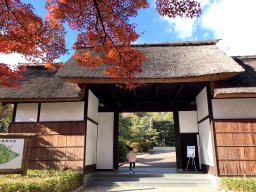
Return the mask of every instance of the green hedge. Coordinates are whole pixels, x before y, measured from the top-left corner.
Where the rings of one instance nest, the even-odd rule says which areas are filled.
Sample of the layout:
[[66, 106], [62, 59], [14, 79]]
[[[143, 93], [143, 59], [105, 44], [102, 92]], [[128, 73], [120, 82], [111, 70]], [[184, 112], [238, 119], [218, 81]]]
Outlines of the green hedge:
[[126, 143], [126, 140], [122, 139], [124, 138], [119, 137], [119, 162], [126, 162], [127, 160], [128, 147]]
[[256, 179], [255, 177], [249, 178], [251, 177], [225, 177], [221, 178], [221, 183], [222, 187], [224, 187], [231, 190], [235, 190], [247, 192], [255, 192], [256, 190]]
[[70, 192], [75, 189], [79, 187], [82, 183], [82, 175], [80, 172], [70, 171], [43, 170], [42, 170], [29, 170], [27, 176], [15, 175], [1, 175], [0, 178], [0, 191], [3, 192]]

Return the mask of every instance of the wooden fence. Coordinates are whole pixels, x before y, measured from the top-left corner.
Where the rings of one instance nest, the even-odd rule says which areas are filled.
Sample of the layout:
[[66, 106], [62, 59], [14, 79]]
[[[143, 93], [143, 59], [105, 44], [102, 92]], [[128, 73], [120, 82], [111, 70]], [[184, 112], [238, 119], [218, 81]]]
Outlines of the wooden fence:
[[218, 168], [218, 175], [247, 175], [249, 176], [256, 175], [256, 120], [214, 120], [214, 125], [216, 144], [216, 152]]
[[34, 133], [37, 135], [32, 138], [31, 149], [29, 153], [29, 168], [34, 169], [63, 169], [82, 170], [83, 168], [85, 136], [85, 122], [47, 122], [45, 123], [13, 123], [10, 125], [9, 132], [14, 133]]

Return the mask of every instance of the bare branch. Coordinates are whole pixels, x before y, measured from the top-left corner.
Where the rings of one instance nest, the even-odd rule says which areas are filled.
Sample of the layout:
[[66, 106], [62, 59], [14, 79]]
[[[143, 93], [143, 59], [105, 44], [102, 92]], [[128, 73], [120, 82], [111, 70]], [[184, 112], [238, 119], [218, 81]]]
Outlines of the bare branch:
[[17, 21], [27, 33], [29, 33], [26, 27], [25, 26], [16, 15], [12, 10], [8, 4], [8, 0], [5, 0], [5, 4], [8, 10], [10, 11]]
[[103, 19], [99, 8], [97, 0], [93, 0], [95, 7], [97, 11], [97, 13], [99, 17], [102, 27], [103, 31], [104, 32], [106, 37], [110, 40], [112, 44], [118, 53], [120, 58], [121, 63], [125, 66], [125, 60], [122, 56], [120, 52], [117, 47], [110, 36], [109, 38], [109, 35], [108, 35], [104, 25]]

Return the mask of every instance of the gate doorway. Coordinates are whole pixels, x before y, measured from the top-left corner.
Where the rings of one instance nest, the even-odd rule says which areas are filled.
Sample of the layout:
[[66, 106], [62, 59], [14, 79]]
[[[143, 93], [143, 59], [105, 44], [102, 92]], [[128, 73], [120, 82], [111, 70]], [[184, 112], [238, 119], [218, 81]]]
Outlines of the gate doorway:
[[119, 113], [119, 138], [118, 136], [119, 143], [119, 171], [123, 172], [127, 172], [129, 169], [129, 164], [127, 160], [127, 153], [129, 152], [129, 148], [132, 148], [137, 155], [136, 168], [136, 172], [152, 172], [161, 173], [176, 172], [176, 157], [175, 136], [173, 114], [172, 112], [139, 112], [135, 113]]
[[[133, 90], [129, 90], [125, 89], [119, 85], [113, 84], [91, 84], [87, 87], [96, 95], [99, 100], [99, 106], [98, 111], [103, 113], [108, 112], [113, 114], [114, 123], [113, 134], [113, 169], [117, 170], [119, 167], [119, 151], [118, 146], [119, 128], [119, 113], [148, 112], [173, 112], [175, 138], [176, 168], [178, 171], [182, 171], [186, 169], [186, 165], [185, 161], [187, 160], [186, 153], [186, 147], [187, 143], [184, 143], [185, 135], [187, 134], [191, 134], [193, 139], [195, 135], [199, 134], [197, 114], [197, 103], [196, 98], [206, 86], [206, 83], [202, 82], [195, 82], [191, 83], [178, 83], [148, 84], [142, 85]], [[197, 140], [197, 143], [192, 143], [198, 153], [199, 145]]]

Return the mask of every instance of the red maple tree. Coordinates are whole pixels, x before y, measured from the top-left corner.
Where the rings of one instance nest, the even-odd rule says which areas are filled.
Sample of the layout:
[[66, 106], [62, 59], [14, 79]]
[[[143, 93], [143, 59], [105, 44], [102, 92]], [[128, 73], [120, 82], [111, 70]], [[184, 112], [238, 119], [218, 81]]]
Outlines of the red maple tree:
[[[33, 61], [38, 58], [47, 63], [51, 63], [61, 55], [67, 52], [65, 45], [65, 30], [64, 23], [68, 23], [69, 27], [79, 32], [74, 47], [78, 49], [90, 47], [84, 51], [76, 52], [74, 56], [81, 65], [93, 67], [105, 64], [107, 67], [104, 73], [110, 77], [126, 79], [133, 78], [136, 73], [141, 71], [141, 66], [145, 59], [144, 53], [132, 48], [131, 43], [137, 40], [139, 36], [135, 29], [137, 25], [130, 23], [129, 19], [137, 15], [139, 10], [149, 7], [147, 0], [50, 0], [46, 0], [46, 8], [48, 12], [44, 19], [35, 14], [32, 5], [24, 3], [20, 0], [0, 0], [0, 53], [19, 53], [25, 56], [28, 60]], [[190, 17], [194, 17], [200, 14], [200, 4], [193, 0], [156, 0], [156, 7], [160, 15], [171, 17], [181, 16]], [[11, 72], [6, 69], [6, 65], [0, 64], [0, 85], [11, 85], [5, 82], [21, 75], [18, 71]]]

